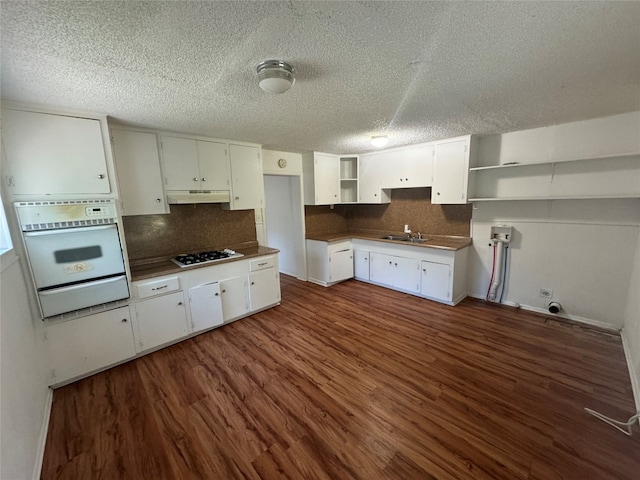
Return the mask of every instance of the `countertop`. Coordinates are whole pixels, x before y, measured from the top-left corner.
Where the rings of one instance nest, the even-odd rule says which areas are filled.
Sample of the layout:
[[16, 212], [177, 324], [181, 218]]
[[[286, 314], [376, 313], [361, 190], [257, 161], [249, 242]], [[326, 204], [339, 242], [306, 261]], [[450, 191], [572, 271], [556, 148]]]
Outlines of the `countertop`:
[[413, 243], [405, 241], [383, 239], [382, 237], [389, 235], [402, 235], [402, 232], [374, 232], [345, 232], [316, 235], [308, 235], [306, 239], [328, 242], [353, 239], [372, 240], [389, 243], [407, 245], [418, 248], [431, 248], [457, 251], [472, 245], [472, 241], [471, 237], [454, 236], [423, 234], [423, 238], [427, 238], [428, 241], [421, 243]]
[[[132, 281], [136, 281], [160, 276], [174, 274], [196, 268], [202, 268], [245, 259], [255, 257], [278, 253], [278, 249], [256, 245], [238, 248], [233, 249], [238, 253], [244, 254], [243, 256], [221, 260], [214, 263], [196, 264], [185, 267], [181, 267], [172, 262], [171, 257], [153, 258], [130, 262], [130, 266]], [[215, 247], [210, 250], [216, 250]]]

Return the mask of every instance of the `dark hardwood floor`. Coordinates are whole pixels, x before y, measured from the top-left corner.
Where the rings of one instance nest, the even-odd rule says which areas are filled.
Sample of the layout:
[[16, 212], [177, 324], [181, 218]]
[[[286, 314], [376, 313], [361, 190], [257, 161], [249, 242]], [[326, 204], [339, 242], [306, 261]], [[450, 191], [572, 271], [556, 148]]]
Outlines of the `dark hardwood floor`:
[[624, 421], [635, 412], [628, 373], [619, 336], [573, 325], [538, 315], [469, 299], [453, 308], [353, 280], [326, 289], [282, 275], [282, 305], [56, 390], [45, 452], [42, 479], [368, 479], [619, 479], [640, 478], [640, 431], [630, 438], [584, 412], [585, 406]]

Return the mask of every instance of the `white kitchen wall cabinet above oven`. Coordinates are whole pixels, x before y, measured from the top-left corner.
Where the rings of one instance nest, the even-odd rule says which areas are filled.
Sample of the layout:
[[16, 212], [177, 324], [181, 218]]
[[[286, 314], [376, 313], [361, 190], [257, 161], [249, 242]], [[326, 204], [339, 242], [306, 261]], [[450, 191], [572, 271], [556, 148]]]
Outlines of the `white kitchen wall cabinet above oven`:
[[168, 207], [164, 197], [163, 180], [160, 167], [159, 153], [156, 134], [152, 133], [117, 129], [112, 129], [111, 134], [123, 215], [137, 215], [160, 214], [168, 213]]
[[231, 172], [227, 144], [220, 142], [197, 140], [193, 139], [162, 135], [160, 139], [165, 177], [165, 190], [169, 191], [210, 190], [231, 190]]
[[108, 194], [112, 192], [107, 159], [111, 152], [104, 147], [107, 142], [106, 122], [96, 118], [87, 118], [9, 109], [2, 109], [2, 139], [5, 151], [8, 170], [3, 175], [12, 195], [73, 195]]
[[305, 205], [327, 205], [340, 203], [340, 156], [316, 152], [311, 152], [302, 155], [303, 176], [304, 188], [304, 201]]

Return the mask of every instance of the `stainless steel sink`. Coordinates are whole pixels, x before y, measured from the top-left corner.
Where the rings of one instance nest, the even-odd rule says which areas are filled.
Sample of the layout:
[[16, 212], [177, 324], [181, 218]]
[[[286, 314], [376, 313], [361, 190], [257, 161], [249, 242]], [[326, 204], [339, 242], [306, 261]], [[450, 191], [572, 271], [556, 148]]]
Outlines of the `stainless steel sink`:
[[430, 239], [426, 238], [410, 238], [405, 235], [406, 236], [394, 235], [388, 235], [390, 236], [386, 236], [382, 237], [382, 239], [399, 241], [402, 241], [410, 243], [423, 243], [428, 241]]
[[407, 236], [393, 235], [388, 235], [390, 236], [386, 236], [382, 237], [382, 239], [400, 241], [408, 241], [408, 237]]

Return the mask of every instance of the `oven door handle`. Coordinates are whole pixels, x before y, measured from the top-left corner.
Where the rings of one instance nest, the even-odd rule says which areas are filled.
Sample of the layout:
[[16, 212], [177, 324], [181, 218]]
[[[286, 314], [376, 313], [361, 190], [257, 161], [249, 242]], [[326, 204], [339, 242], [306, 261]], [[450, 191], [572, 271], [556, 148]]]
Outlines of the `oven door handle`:
[[114, 223], [109, 225], [105, 225], [82, 227], [76, 227], [60, 229], [45, 230], [41, 231], [31, 232], [23, 232], [24, 237], [30, 237], [43, 236], [57, 234], [64, 234], [72, 232], [76, 232], [91, 231], [113, 229], [117, 227]]
[[120, 281], [127, 276], [122, 275], [121, 276], [90, 282], [85, 282], [81, 284], [65, 287], [43, 291], [39, 291], [38, 294], [41, 296], [48, 296], [82, 289], [88, 286], [93, 286], [91, 287], [106, 285]]

